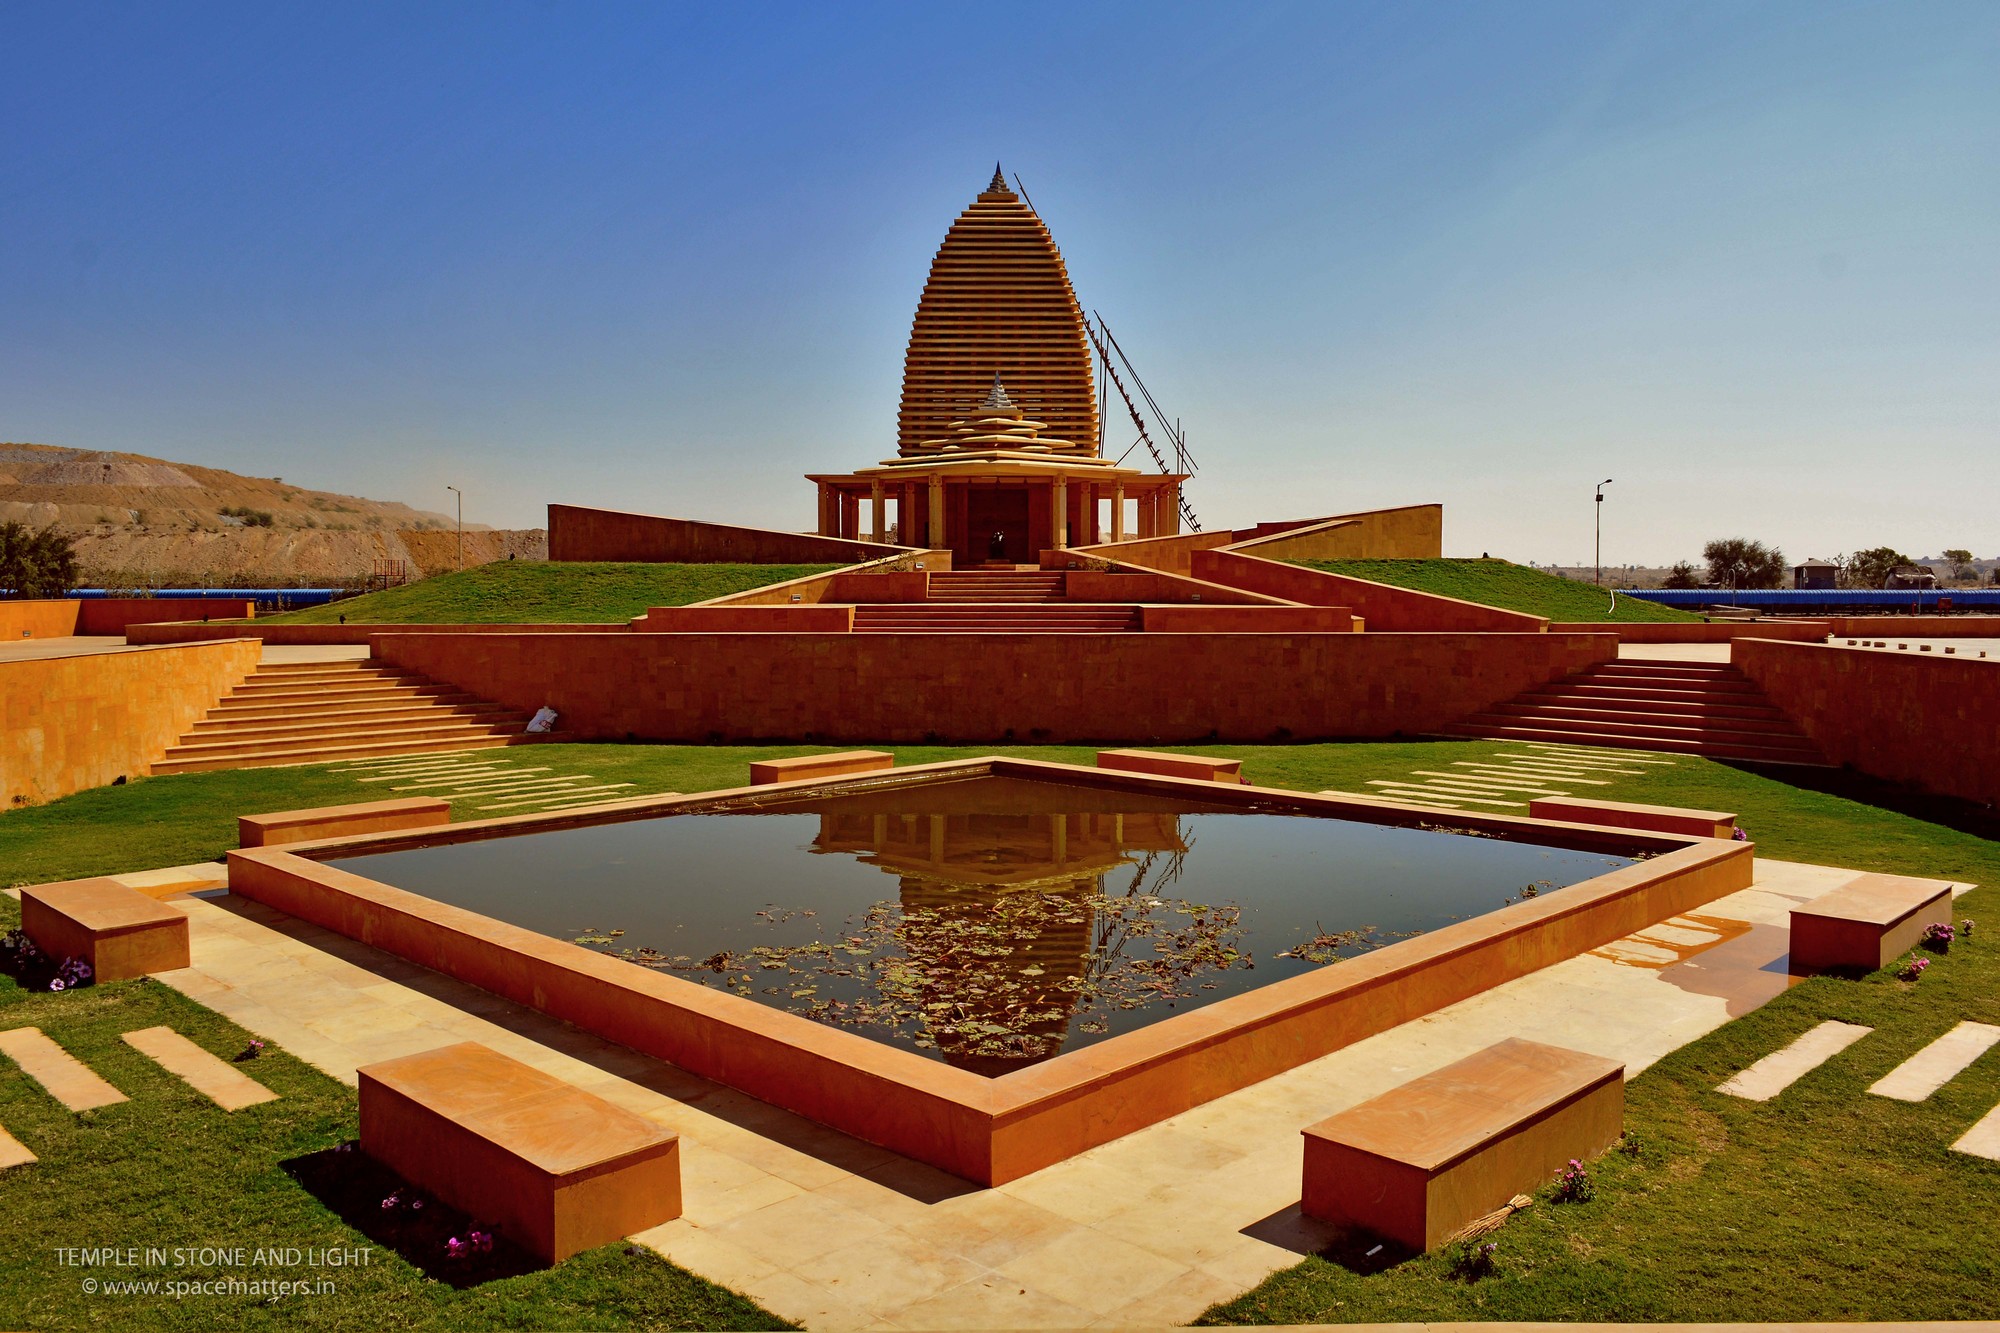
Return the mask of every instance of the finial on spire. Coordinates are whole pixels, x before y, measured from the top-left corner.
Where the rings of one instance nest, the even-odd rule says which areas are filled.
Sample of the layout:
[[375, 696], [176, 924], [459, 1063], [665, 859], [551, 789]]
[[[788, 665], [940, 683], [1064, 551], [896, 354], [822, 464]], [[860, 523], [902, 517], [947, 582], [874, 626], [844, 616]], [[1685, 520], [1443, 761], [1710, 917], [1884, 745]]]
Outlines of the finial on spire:
[[1015, 406], [1007, 394], [1003, 386], [1000, 373], [996, 371], [989, 394], [980, 407], [984, 409], [1012, 410]]
[[987, 193], [998, 192], [1006, 192], [1011, 193], [1000, 163], [996, 161], [995, 173], [987, 188]]

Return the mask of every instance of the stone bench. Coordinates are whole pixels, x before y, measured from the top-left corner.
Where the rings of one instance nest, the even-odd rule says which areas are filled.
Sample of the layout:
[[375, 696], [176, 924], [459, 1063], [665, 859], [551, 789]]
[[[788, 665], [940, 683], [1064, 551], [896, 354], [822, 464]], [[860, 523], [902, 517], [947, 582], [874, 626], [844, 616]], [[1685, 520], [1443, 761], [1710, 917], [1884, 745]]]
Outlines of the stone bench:
[[751, 786], [806, 780], [883, 770], [893, 767], [894, 757], [890, 754], [867, 749], [753, 762], [749, 766]]
[[1131, 749], [1100, 750], [1096, 757], [1097, 768], [1102, 769], [1225, 783], [1243, 782], [1240, 760]]
[[505, 1238], [550, 1264], [673, 1219], [682, 1213], [677, 1134], [618, 1106], [476, 1042], [464, 1042], [358, 1068], [361, 1149], [409, 1182], [479, 1220], [494, 1224]]
[[1733, 838], [1736, 829], [1734, 813], [1632, 803], [1562, 797], [1532, 799], [1529, 806], [1531, 818], [1715, 838]]
[[1510, 1038], [1304, 1129], [1303, 1213], [1372, 1234], [1419, 1252], [1434, 1248], [1477, 1219], [1554, 1178], [1571, 1159], [1590, 1158], [1607, 1148], [1622, 1133], [1623, 1065], [1610, 1059]]
[[1953, 896], [1949, 882], [1883, 874], [1868, 874], [1791, 910], [1791, 963], [1794, 971], [1875, 971], [1917, 945], [1928, 925], [1951, 921]]
[[105, 877], [26, 887], [21, 890], [22, 930], [44, 954], [59, 962], [74, 957], [88, 963], [97, 982], [124, 980], [191, 965], [188, 920], [184, 914], [144, 893]]
[[450, 801], [440, 797], [414, 797], [399, 799], [238, 816], [239, 846], [249, 848], [397, 830], [437, 826], [449, 823]]

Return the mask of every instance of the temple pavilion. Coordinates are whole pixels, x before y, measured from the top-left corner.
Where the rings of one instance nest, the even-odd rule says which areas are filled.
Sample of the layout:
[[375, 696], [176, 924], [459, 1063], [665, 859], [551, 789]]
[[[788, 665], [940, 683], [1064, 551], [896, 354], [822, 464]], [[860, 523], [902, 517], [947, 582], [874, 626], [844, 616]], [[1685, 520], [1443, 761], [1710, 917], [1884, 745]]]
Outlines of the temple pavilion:
[[996, 168], [993, 179], [951, 226], [933, 261], [916, 312], [905, 362], [896, 457], [846, 475], [809, 475], [819, 488], [819, 534], [952, 551], [954, 566], [1033, 564], [1044, 550], [1172, 534], [1180, 530], [1179, 487], [1188, 477], [1121, 466], [1105, 457], [1089, 335], [1062, 257], [1045, 225]]

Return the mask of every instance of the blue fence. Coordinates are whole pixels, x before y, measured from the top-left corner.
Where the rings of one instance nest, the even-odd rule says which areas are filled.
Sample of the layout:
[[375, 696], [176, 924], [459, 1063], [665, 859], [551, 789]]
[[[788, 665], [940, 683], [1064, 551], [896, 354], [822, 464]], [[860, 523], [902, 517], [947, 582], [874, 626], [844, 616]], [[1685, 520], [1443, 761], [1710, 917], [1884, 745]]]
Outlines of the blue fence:
[[[140, 595], [156, 598], [232, 600], [253, 599], [259, 613], [266, 614], [328, 604], [338, 597], [351, 595], [353, 590], [326, 588], [192, 588], [188, 589], [155, 589]], [[131, 593], [99, 588], [71, 589], [67, 596], [72, 599], [89, 600], [131, 596]]]
[[2000, 588], [1967, 590], [1871, 589], [1806, 590], [1794, 589], [1732, 591], [1716, 589], [1676, 590], [1653, 589], [1620, 591], [1621, 596], [1687, 609], [1717, 606], [1731, 606], [1767, 611], [1800, 613], [1826, 611], [1852, 614], [1872, 610], [1902, 614], [1973, 610], [2000, 611]]

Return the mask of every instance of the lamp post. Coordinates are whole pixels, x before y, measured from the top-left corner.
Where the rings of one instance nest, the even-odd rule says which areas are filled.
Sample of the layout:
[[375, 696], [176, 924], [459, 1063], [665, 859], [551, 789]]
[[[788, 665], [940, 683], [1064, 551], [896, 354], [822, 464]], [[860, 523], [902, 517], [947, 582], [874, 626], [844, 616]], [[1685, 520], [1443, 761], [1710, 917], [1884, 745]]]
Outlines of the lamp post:
[[1595, 512], [1596, 516], [1594, 550], [1595, 576], [1597, 585], [1602, 586], [1601, 541], [1601, 526], [1602, 504], [1604, 500], [1603, 487], [1612, 483], [1612, 479], [1606, 479], [1597, 484], [1595, 496]]
[[462, 518], [463, 498], [462, 491], [455, 486], [448, 485], [447, 489], [453, 492], [457, 498], [457, 567], [459, 572], [463, 572], [463, 537]]

